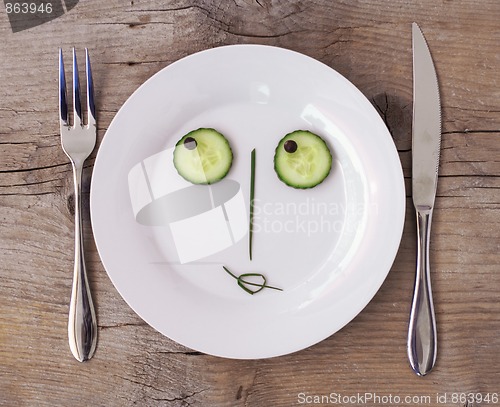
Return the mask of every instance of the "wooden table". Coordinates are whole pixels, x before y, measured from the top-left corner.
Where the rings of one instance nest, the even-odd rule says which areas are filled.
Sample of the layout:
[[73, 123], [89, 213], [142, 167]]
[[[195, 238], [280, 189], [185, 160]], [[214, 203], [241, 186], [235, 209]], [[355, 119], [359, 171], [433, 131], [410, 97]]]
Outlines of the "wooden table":
[[[40, 25], [13, 33], [4, 9], [0, 15], [0, 386], [0, 406], [258, 406], [329, 405], [444, 405], [475, 406], [500, 405], [500, 259], [499, 255], [500, 173], [500, 2], [496, 0], [430, 0], [292, 1], [278, 0], [186, 1], [81, 1], [60, 17]], [[71, 167], [61, 148], [57, 117], [57, 48], [91, 48], [98, 109], [98, 145], [114, 115], [134, 90], [150, 76], [179, 58], [207, 48], [240, 43], [270, 44], [298, 51], [324, 62], [352, 81], [377, 108], [393, 136], [402, 162], [407, 190], [407, 217], [400, 249], [388, 277], [370, 304], [347, 326], [321, 343], [291, 355], [262, 360], [229, 360], [206, 355], [174, 343], [144, 323], [125, 303], [109, 280], [93, 243], [87, 206], [84, 217], [89, 277], [97, 309], [99, 341], [94, 359], [81, 365], [72, 357], [67, 344], [67, 319], [73, 259], [73, 192]], [[406, 333], [414, 278], [416, 243], [415, 218], [411, 202], [411, 139], [412, 89], [411, 24], [416, 20], [426, 35], [439, 75], [443, 113], [442, 155], [432, 237], [432, 279], [439, 334], [439, 352], [436, 368], [425, 378], [416, 377], [407, 364]], [[84, 198], [87, 203], [96, 150], [86, 164], [84, 176]], [[465, 396], [477, 393], [490, 403]]]

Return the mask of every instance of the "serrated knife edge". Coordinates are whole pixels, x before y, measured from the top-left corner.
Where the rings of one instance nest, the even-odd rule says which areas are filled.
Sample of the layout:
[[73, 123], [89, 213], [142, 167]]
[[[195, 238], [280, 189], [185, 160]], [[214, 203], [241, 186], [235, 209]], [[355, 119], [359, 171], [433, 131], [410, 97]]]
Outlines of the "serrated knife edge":
[[418, 25], [413, 22], [412, 27], [413, 59], [413, 99], [412, 171], [413, 201], [416, 207], [433, 207], [437, 184], [441, 139], [441, 114], [439, 88], [435, 67], [426, 41]]

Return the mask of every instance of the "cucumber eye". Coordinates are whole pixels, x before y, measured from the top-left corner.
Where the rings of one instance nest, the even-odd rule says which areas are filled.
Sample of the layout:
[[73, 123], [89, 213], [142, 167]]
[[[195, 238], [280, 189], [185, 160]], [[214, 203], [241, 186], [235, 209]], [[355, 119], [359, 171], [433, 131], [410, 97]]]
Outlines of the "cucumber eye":
[[213, 184], [219, 181], [225, 177], [231, 167], [233, 158], [232, 151], [228, 141], [223, 135], [213, 128], [200, 128], [190, 132], [182, 137], [177, 143], [173, 155], [173, 163], [178, 172], [181, 177], [194, 184]]
[[279, 142], [275, 150], [274, 167], [279, 179], [289, 186], [299, 189], [303, 189], [312, 188], [319, 184], [327, 177], [330, 172], [332, 164], [332, 157], [329, 148], [323, 139], [317, 135], [307, 130], [298, 130], [286, 135]]
[[197, 147], [197, 143], [195, 139], [192, 137], [187, 137], [184, 141], [184, 146], [189, 150], [193, 150]]
[[293, 140], [287, 140], [284, 144], [284, 148], [287, 153], [292, 153], [296, 152], [298, 147], [296, 142]]

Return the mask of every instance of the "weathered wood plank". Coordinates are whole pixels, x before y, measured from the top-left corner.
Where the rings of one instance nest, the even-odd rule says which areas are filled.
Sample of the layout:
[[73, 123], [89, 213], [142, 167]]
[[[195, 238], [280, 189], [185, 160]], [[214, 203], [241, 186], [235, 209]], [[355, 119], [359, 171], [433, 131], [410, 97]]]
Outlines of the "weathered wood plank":
[[[176, 0], [171, 2], [141, 0], [104, 2], [88, 0], [52, 22], [13, 34], [5, 13], [0, 14], [0, 260], [0, 406], [106, 405], [177, 406], [287, 406], [300, 404], [298, 394], [315, 395], [371, 393], [433, 397], [427, 405], [438, 405], [435, 394], [467, 392], [497, 392], [500, 372], [499, 229], [500, 148], [499, 29], [500, 2], [495, 0], [473, 1], [394, 0], [333, 1], [237, 0], [224, 2]], [[80, 365], [72, 358], [67, 345], [66, 327], [71, 281], [73, 240], [72, 171], [59, 145], [57, 114], [57, 48], [62, 47], [68, 60], [71, 46], [76, 46], [80, 56], [87, 46], [91, 51], [99, 123], [98, 144], [120, 106], [144, 80], [179, 58], [207, 48], [238, 43], [255, 43], [279, 46], [305, 53], [331, 66], [357, 85], [378, 110], [392, 134], [401, 159], [407, 190], [407, 217], [400, 249], [389, 276], [373, 300], [352, 322], [327, 340], [295, 354], [266, 360], [246, 361], [221, 359], [196, 352], [167, 339], [143, 322], [123, 301], [106, 275], [91, 238], [88, 201], [95, 151], [84, 172], [85, 226], [89, 275], [98, 314], [99, 344], [94, 360]], [[429, 377], [418, 378], [409, 370], [406, 355], [406, 329], [415, 268], [415, 217], [411, 203], [411, 21], [421, 24], [434, 57], [439, 77], [443, 108], [443, 136], [439, 186], [433, 225], [431, 258], [439, 335], [439, 353], [437, 367]]]

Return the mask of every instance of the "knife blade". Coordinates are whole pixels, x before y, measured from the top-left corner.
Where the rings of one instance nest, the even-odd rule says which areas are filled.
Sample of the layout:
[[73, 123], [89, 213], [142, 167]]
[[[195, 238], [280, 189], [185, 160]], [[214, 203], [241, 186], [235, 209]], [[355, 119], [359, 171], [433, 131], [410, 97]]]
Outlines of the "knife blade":
[[431, 224], [437, 185], [441, 138], [441, 113], [438, 81], [433, 61], [425, 39], [417, 23], [412, 23], [413, 70], [413, 114], [412, 137], [412, 196], [417, 218], [417, 264], [414, 290], [410, 315], [407, 348], [410, 365], [417, 375], [423, 376], [430, 372], [435, 364], [437, 352], [437, 334], [436, 323], [431, 286], [429, 252]]

